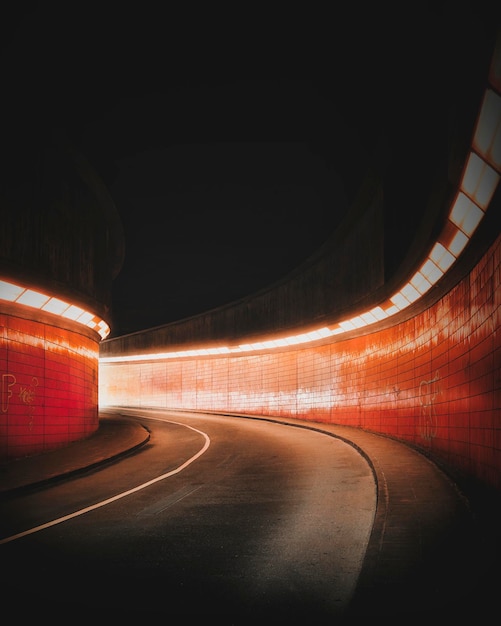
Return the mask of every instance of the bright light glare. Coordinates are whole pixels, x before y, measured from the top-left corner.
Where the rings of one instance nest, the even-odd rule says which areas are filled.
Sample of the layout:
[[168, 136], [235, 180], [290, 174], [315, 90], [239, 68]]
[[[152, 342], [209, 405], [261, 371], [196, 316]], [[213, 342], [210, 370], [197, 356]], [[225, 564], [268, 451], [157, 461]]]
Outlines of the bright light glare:
[[[458, 193], [449, 213], [449, 219], [458, 229], [447, 247], [437, 241], [427, 259], [406, 285], [385, 303], [350, 319], [341, 321], [332, 328], [323, 327], [319, 329], [283, 338], [277, 338], [245, 344], [230, 348], [226, 347], [206, 348], [174, 352], [101, 358], [101, 362], [131, 361], [239, 353], [262, 349], [269, 349], [314, 341], [363, 327], [392, 316], [408, 306], [431, 288], [454, 263], [481, 221], [499, 183], [501, 168], [501, 98], [494, 90], [486, 88], [472, 142], [472, 151], [468, 158]], [[82, 309], [38, 292], [27, 290], [14, 284], [0, 280], [0, 300], [23, 303], [32, 306], [43, 307], [47, 311], [80, 321], [96, 328], [103, 339], [110, 333], [109, 325]], [[497, 43], [490, 70], [490, 80], [495, 87], [501, 85], [501, 38]]]
[[97, 324], [98, 331], [102, 338], [104, 339], [109, 333], [110, 332], [110, 328], [107, 323], [102, 320]]
[[430, 259], [445, 273], [450, 267], [454, 263], [455, 259], [453, 255], [440, 243], [436, 243], [432, 250], [430, 254]]
[[53, 297], [41, 308], [45, 311], [59, 315], [61, 314], [68, 308], [69, 304], [63, 301]]
[[386, 312], [387, 316], [389, 317], [396, 314], [400, 309], [395, 305], [388, 307], [385, 312]]
[[442, 277], [444, 272], [440, 270], [440, 268], [434, 263], [430, 260], [427, 260], [423, 265], [420, 270], [422, 274], [431, 284], [435, 284]]
[[350, 319], [350, 321], [353, 325], [356, 328], [360, 328], [367, 325], [367, 323], [363, 317], [361, 316], [357, 316], [355, 317]]
[[4, 300], [13, 302], [24, 292], [24, 288], [18, 286], [8, 282], [0, 280], [0, 298]]
[[79, 307], [75, 305], [71, 305], [69, 308], [62, 313], [62, 316], [72, 320], [77, 320], [84, 311]]
[[411, 283], [417, 291], [421, 294], [423, 294], [431, 288], [431, 283], [422, 273], [418, 271], [411, 280]]
[[370, 324], [375, 323], [378, 319], [374, 314], [374, 313], [370, 311], [364, 313], [360, 316], [364, 321], [366, 324]]
[[450, 220], [468, 236], [471, 237], [481, 220], [483, 216], [481, 209], [462, 193], [459, 193], [453, 206], [450, 213]]
[[55, 297], [2, 280], [0, 280], [0, 301], [6, 301], [43, 310], [45, 312], [71, 319], [97, 330], [102, 339], [106, 338], [111, 330], [108, 324], [91, 313]]
[[421, 295], [419, 291], [410, 283], [409, 283], [403, 287], [401, 291], [405, 298], [411, 302], [412, 302], [418, 299]]
[[391, 297], [390, 299], [396, 307], [400, 310], [401, 310], [407, 307], [410, 303], [408, 299], [400, 292]]
[[90, 313], [85, 311], [78, 317], [78, 321], [83, 324], [88, 325], [92, 321], [94, 316]]
[[27, 289], [17, 298], [17, 302], [28, 306], [36, 308], [40, 308], [48, 301], [49, 297], [46, 295], [39, 292], [33, 290]]
[[452, 240], [448, 246], [448, 248], [453, 255], [458, 258], [460, 254], [466, 246], [469, 240], [468, 238], [462, 231], [458, 230]]
[[477, 155], [471, 152], [468, 161], [463, 177], [461, 188], [470, 198], [484, 210], [489, 204], [495, 191], [500, 178], [496, 171]]
[[371, 314], [378, 320], [386, 319], [385, 318], [389, 315], [379, 306], [378, 306], [369, 311], [370, 315]]

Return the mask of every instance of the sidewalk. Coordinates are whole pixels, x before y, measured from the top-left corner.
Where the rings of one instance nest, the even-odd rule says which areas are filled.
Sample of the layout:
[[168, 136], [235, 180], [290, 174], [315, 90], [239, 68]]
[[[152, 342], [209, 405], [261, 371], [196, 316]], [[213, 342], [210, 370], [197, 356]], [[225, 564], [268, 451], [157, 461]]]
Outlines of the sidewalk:
[[[377, 484], [377, 505], [373, 528], [351, 612], [354, 617], [403, 616], [469, 617], [476, 620], [490, 610], [496, 611], [500, 586], [499, 533], [501, 518], [500, 494], [486, 493], [470, 485], [461, 487], [433, 462], [413, 448], [387, 437], [348, 427], [290, 419], [241, 416], [250, 419], [263, 419], [321, 431], [344, 440], [358, 449], [372, 467]], [[49, 453], [15, 461], [0, 467], [0, 498], [13, 496], [33, 487], [91, 469], [137, 450], [149, 441], [148, 429], [118, 411], [116, 415], [101, 417], [98, 431], [86, 439]]]
[[456, 618], [478, 620], [482, 617], [491, 620], [499, 611], [501, 527], [501, 494], [451, 475], [413, 447], [388, 437], [351, 427], [288, 419], [270, 419], [327, 432], [355, 446], [367, 459], [373, 469], [377, 487], [377, 508], [372, 532], [350, 614], [358, 625], [360, 617], [440, 617], [448, 620]]
[[0, 497], [4, 494], [17, 492], [42, 485], [48, 482], [65, 478], [77, 473], [89, 470], [104, 463], [109, 462], [119, 457], [130, 453], [143, 445], [149, 440], [149, 431], [138, 423], [132, 420], [104, 417], [100, 417], [99, 429], [89, 437], [83, 440], [77, 441], [57, 450], [9, 462], [0, 466]]

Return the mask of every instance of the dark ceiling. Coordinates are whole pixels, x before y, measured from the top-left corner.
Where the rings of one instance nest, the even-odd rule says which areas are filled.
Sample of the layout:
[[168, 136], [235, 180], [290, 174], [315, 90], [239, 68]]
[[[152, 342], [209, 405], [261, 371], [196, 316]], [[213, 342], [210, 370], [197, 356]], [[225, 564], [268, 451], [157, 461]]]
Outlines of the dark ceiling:
[[[492, 27], [478, 3], [432, 4], [401, 16], [379, 6], [356, 7], [343, 14], [263, 14], [196, 12], [149, 9], [147, 4], [127, 10], [120, 3], [88, 3], [76, 6], [63, 3], [42, 5], [36, 10], [7, 8], [2, 51], [2, 68], [6, 131], [20, 141], [62, 131], [90, 161], [108, 186], [125, 228], [125, 263], [113, 286], [113, 337], [177, 320], [244, 297], [278, 280], [310, 256], [329, 236], [346, 213], [355, 192], [359, 171], [372, 162], [385, 181], [389, 230], [409, 232], [429, 190], [415, 180], [427, 180], [429, 186], [447, 167], [448, 142], [465, 109], [464, 89], [477, 89], [475, 72], [492, 44]], [[411, 188], [416, 191], [402, 206], [402, 190]], [[469, 43], [485, 39], [485, 47], [475, 48]], [[409, 242], [402, 233], [401, 247]]]

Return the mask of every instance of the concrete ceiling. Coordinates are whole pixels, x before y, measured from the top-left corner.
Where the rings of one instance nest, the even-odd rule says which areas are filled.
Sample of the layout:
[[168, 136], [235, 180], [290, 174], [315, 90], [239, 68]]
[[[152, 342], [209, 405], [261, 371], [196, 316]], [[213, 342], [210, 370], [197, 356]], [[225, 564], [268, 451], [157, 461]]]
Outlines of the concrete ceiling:
[[[386, 188], [389, 233], [403, 250], [434, 182], [447, 168], [448, 143], [461, 120], [468, 119], [469, 103], [484, 78], [477, 73], [488, 53], [493, 28], [481, 6], [425, 9], [401, 17], [379, 7], [345, 14], [341, 22], [338, 15], [263, 15], [154, 13], [135, 8], [129, 13], [113, 3], [88, 3], [84, 6], [49, 5], [35, 12], [13, 12], [3, 50], [2, 65], [7, 97], [6, 129], [18, 140], [63, 131], [86, 156], [107, 185], [123, 221], [126, 241], [124, 265], [113, 286], [114, 333], [123, 334], [190, 316], [254, 292], [295, 269], [325, 241], [345, 215], [356, 192], [361, 172], [370, 162], [378, 167]], [[404, 207], [400, 200], [407, 189], [415, 190]]]

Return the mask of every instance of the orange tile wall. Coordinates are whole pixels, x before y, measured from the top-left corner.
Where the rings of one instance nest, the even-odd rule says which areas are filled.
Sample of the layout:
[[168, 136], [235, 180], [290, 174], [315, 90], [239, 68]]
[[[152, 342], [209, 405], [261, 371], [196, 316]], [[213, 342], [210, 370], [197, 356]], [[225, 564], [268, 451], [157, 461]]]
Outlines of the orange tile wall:
[[0, 313], [0, 361], [1, 387], [0, 436], [0, 461], [7, 461], [48, 451], [90, 435], [98, 428], [98, 343], [78, 333], [45, 324]]
[[499, 238], [470, 274], [431, 308], [394, 327], [353, 339], [335, 341], [328, 345], [260, 355], [230, 356], [117, 364], [103, 363], [100, 368], [101, 388], [107, 405], [195, 409], [288, 417], [347, 425], [389, 435], [414, 445], [459, 471], [501, 489], [501, 368], [500, 325], [501, 308], [500, 273], [501, 242]]

